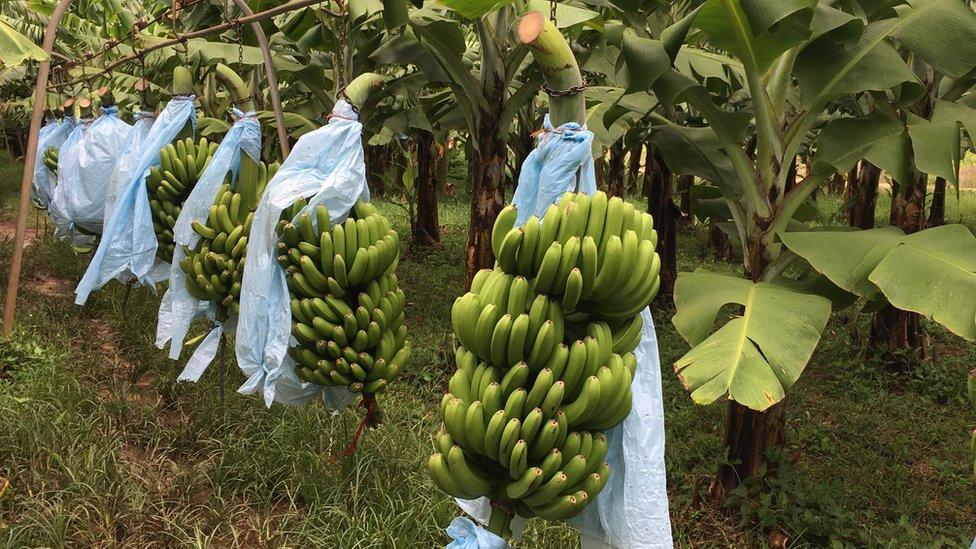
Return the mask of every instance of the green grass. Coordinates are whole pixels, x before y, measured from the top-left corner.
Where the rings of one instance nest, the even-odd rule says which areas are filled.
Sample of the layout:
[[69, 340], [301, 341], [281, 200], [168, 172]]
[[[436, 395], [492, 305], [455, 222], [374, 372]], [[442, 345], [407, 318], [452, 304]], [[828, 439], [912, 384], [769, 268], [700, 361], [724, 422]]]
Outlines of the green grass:
[[[27, 247], [15, 338], [0, 344], [0, 476], [11, 484], [0, 498], [0, 546], [197, 546], [436, 547], [445, 544], [444, 529], [458, 511], [423, 472], [437, 423], [437, 404], [451, 368], [450, 304], [462, 290], [468, 205], [462, 196], [441, 202], [444, 249], [406, 253], [398, 274], [408, 299], [407, 318], [416, 354], [409, 371], [381, 400], [386, 419], [379, 429], [368, 432], [355, 456], [330, 464], [325, 458], [343, 450], [360, 416], [355, 410], [334, 417], [320, 405], [265, 408], [258, 399], [233, 392], [244, 378], [232, 367], [225, 408], [219, 405], [215, 370], [196, 385], [174, 381], [183, 364], [170, 361], [152, 345], [158, 299], [147, 290], [135, 290], [125, 307], [122, 286], [111, 284], [86, 308], [73, 307], [69, 296], [88, 259], [43, 238]], [[690, 547], [761, 546], [772, 528], [788, 534], [791, 545], [964, 546], [976, 531], [976, 497], [967, 450], [969, 433], [976, 421], [963, 396], [966, 371], [976, 360], [974, 347], [930, 325], [934, 359], [912, 374], [891, 374], [871, 360], [862, 343], [867, 317], [847, 311], [835, 314], [817, 352], [787, 400], [788, 428], [780, 474], [766, 494], [729, 513], [693, 496], [721, 457], [722, 406], [695, 407], [668, 368], [664, 373], [669, 496], [676, 543]], [[712, 259], [702, 230], [688, 227], [679, 235], [680, 268], [735, 269]], [[578, 542], [570, 528], [533, 520], [520, 547], [569, 548]], [[0, 224], [14, 216], [19, 167], [0, 158]], [[671, 363], [688, 349], [668, 322], [668, 311], [656, 312], [663, 364]], [[968, 192], [957, 206], [949, 205], [949, 218], [976, 225], [976, 199]], [[380, 200], [379, 205], [403, 233], [409, 225], [400, 208]], [[12, 245], [0, 236], [0, 257], [9, 257]], [[8, 261], [0, 262], [0, 279], [7, 280]], [[39, 284], [39, 276], [68, 282]]]

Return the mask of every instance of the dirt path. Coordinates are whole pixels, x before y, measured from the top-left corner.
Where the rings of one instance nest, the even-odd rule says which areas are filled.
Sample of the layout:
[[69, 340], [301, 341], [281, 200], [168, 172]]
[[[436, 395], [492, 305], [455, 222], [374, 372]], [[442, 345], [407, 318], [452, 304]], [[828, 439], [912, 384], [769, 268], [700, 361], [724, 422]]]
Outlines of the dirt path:
[[[16, 221], [0, 221], [0, 240], [8, 240], [12, 241], [15, 239], [16, 225]], [[24, 243], [25, 248], [37, 239], [40, 231], [36, 228], [28, 227]]]

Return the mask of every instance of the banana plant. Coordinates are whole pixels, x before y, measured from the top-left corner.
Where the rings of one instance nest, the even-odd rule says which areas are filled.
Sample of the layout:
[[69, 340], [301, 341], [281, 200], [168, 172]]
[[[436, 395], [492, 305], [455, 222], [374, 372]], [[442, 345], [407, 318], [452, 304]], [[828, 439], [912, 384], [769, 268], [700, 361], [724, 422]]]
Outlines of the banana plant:
[[[529, 49], [515, 39], [511, 30], [516, 11], [509, 2], [487, 1], [449, 1], [439, 5], [430, 1], [420, 8], [410, 8], [401, 2], [398, 9], [390, 9], [396, 2], [387, 2], [387, 21], [393, 38], [374, 57], [388, 63], [416, 65], [430, 81], [441, 83], [449, 89], [471, 140], [471, 221], [468, 238], [466, 265], [469, 281], [475, 272], [493, 264], [490, 235], [494, 220], [502, 207], [507, 175], [509, 140], [512, 124], [520, 110], [536, 96], [542, 79], [527, 61]], [[562, 29], [575, 29], [598, 20], [597, 12], [560, 4], [558, 21]], [[535, 4], [548, 12], [548, 3], [529, 0], [529, 9]]]
[[[945, 167], [945, 148], [926, 141], [937, 121], [884, 115], [854, 121], [837, 110], [838, 103], [865, 92], [878, 93], [899, 104], [914, 103], [926, 93], [923, 84], [896, 48], [900, 46], [950, 78], [961, 78], [976, 66], [976, 16], [966, 4], [953, 0], [911, 0], [878, 7], [873, 13], [841, 11], [833, 2], [804, 0], [707, 0], [690, 17], [689, 24], [701, 32], [710, 46], [740, 62], [747, 109], [727, 110], [715, 102], [709, 88], [671, 66], [652, 86], [661, 103], [685, 105], [708, 125], [702, 128], [684, 127], [662, 117], [657, 131], [679, 137], [685, 147], [671, 167], [679, 172], [701, 177], [718, 188], [742, 257], [742, 276], [703, 272], [681, 273], [676, 284], [674, 325], [692, 348], [673, 365], [695, 403], [708, 404], [723, 399], [728, 401], [725, 441], [728, 454], [711, 487], [720, 499], [744, 479], [760, 474], [769, 448], [782, 444], [786, 393], [802, 373], [817, 346], [832, 309], [843, 294], [871, 295], [871, 288], [898, 307], [924, 314], [968, 339], [976, 339], [976, 302], [955, 297], [964, 290], [976, 296], [976, 237], [958, 225], [893, 238], [894, 246], [865, 249], [865, 265], [850, 259], [862, 249], [835, 246], [837, 234], [813, 230], [800, 221], [811, 206], [809, 197], [836, 170], [843, 171], [863, 157], [892, 166], [906, 159], [932, 173], [935, 164]], [[969, 116], [959, 105], [944, 108], [938, 123], [945, 137]], [[792, 160], [804, 149], [811, 155], [814, 168], [801, 182], [790, 182]], [[874, 234], [844, 233], [844, 237], [868, 239]], [[730, 317], [720, 313], [729, 304], [739, 311]], [[942, 258], [918, 269], [927, 255]], [[800, 279], [792, 273], [805, 270], [809, 273]], [[906, 274], [905, 261], [917, 268]], [[856, 284], [838, 275], [855, 276]], [[889, 269], [901, 262], [898, 274]], [[629, 70], [642, 70], [638, 61]]]

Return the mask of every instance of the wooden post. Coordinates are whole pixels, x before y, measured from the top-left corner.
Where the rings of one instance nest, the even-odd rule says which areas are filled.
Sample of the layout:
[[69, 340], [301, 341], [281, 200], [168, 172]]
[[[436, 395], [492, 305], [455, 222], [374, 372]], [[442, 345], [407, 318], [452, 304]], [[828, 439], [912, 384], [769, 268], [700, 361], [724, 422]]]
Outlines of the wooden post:
[[[50, 69], [50, 60], [40, 62], [34, 94], [33, 109], [24, 160], [24, 167], [9, 278], [8, 277], [3, 322], [3, 335], [8, 338], [12, 331], [19, 287], [22, 259], [27, 226], [29, 207], [29, 196], [33, 177], [33, 168], [37, 157], [38, 135], [46, 102], [47, 86]], [[73, 0], [60, 0], [49, 19], [41, 48], [50, 56], [52, 52], [56, 31], [63, 17]]]

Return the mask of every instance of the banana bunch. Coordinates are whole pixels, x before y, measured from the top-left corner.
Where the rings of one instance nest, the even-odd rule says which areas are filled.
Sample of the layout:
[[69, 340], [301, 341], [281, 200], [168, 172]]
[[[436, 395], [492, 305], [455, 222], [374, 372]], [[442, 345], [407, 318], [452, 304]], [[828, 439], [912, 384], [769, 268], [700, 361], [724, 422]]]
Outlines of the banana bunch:
[[492, 232], [492, 246], [499, 265], [507, 272], [520, 274], [533, 280], [533, 291], [560, 299], [563, 309], [614, 321], [629, 319], [647, 307], [657, 292], [659, 285], [660, 259], [656, 252], [657, 236], [652, 217], [617, 197], [609, 198], [601, 191], [591, 196], [580, 193], [566, 193], [557, 204], [550, 206], [543, 217], [532, 216], [520, 227], [513, 229], [517, 211], [509, 205], [499, 214]]
[[59, 152], [56, 147], [48, 147], [44, 152], [44, 156], [43, 161], [47, 169], [56, 175], [58, 164]]
[[472, 280], [471, 291], [457, 299], [452, 308], [452, 323], [458, 344], [455, 357], [456, 368], [440, 406], [444, 427], [435, 439], [435, 451], [427, 465], [436, 485], [453, 496], [469, 499], [484, 496], [513, 508], [520, 516], [562, 520], [575, 516], [596, 498], [607, 482], [611, 470], [605, 460], [608, 442], [604, 432], [625, 420], [633, 405], [631, 385], [638, 365], [634, 350], [642, 337], [641, 311], [657, 293], [659, 264], [652, 218], [619, 199], [568, 193], [541, 218], [531, 217], [522, 227], [514, 228], [517, 212], [511, 206], [502, 211], [491, 236], [498, 261], [494, 269], [481, 270]]
[[228, 318], [230, 312], [239, 313], [239, 301], [247, 243], [254, 214], [266, 186], [279, 167], [278, 163], [268, 164], [253, 161], [248, 155], [242, 155], [236, 182], [230, 173], [217, 193], [205, 224], [198, 221], [192, 222], [192, 228], [201, 238], [194, 248], [185, 247], [185, 256], [178, 265], [186, 273], [185, 284], [189, 293], [198, 299], [217, 303], [217, 318], [222, 321]]
[[284, 270], [291, 296], [292, 334], [299, 343], [288, 351], [296, 363], [297, 374], [302, 380], [325, 386], [344, 386], [354, 392], [372, 395], [383, 390], [406, 364], [411, 354], [404, 318], [405, 296], [399, 288], [395, 272], [399, 259], [400, 243], [398, 235], [371, 203], [358, 201], [344, 223], [331, 224], [328, 209], [323, 205], [316, 206], [313, 213], [296, 214], [305, 204], [295, 204], [279, 224], [278, 261]]
[[166, 261], [171, 262], [175, 247], [173, 230], [184, 201], [190, 193], [212, 157], [217, 147], [217, 143], [209, 143], [206, 138], [202, 138], [196, 143], [190, 138], [176, 140], [160, 149], [160, 165], [151, 167], [146, 182], [153, 225], [158, 244], [157, 256]]

